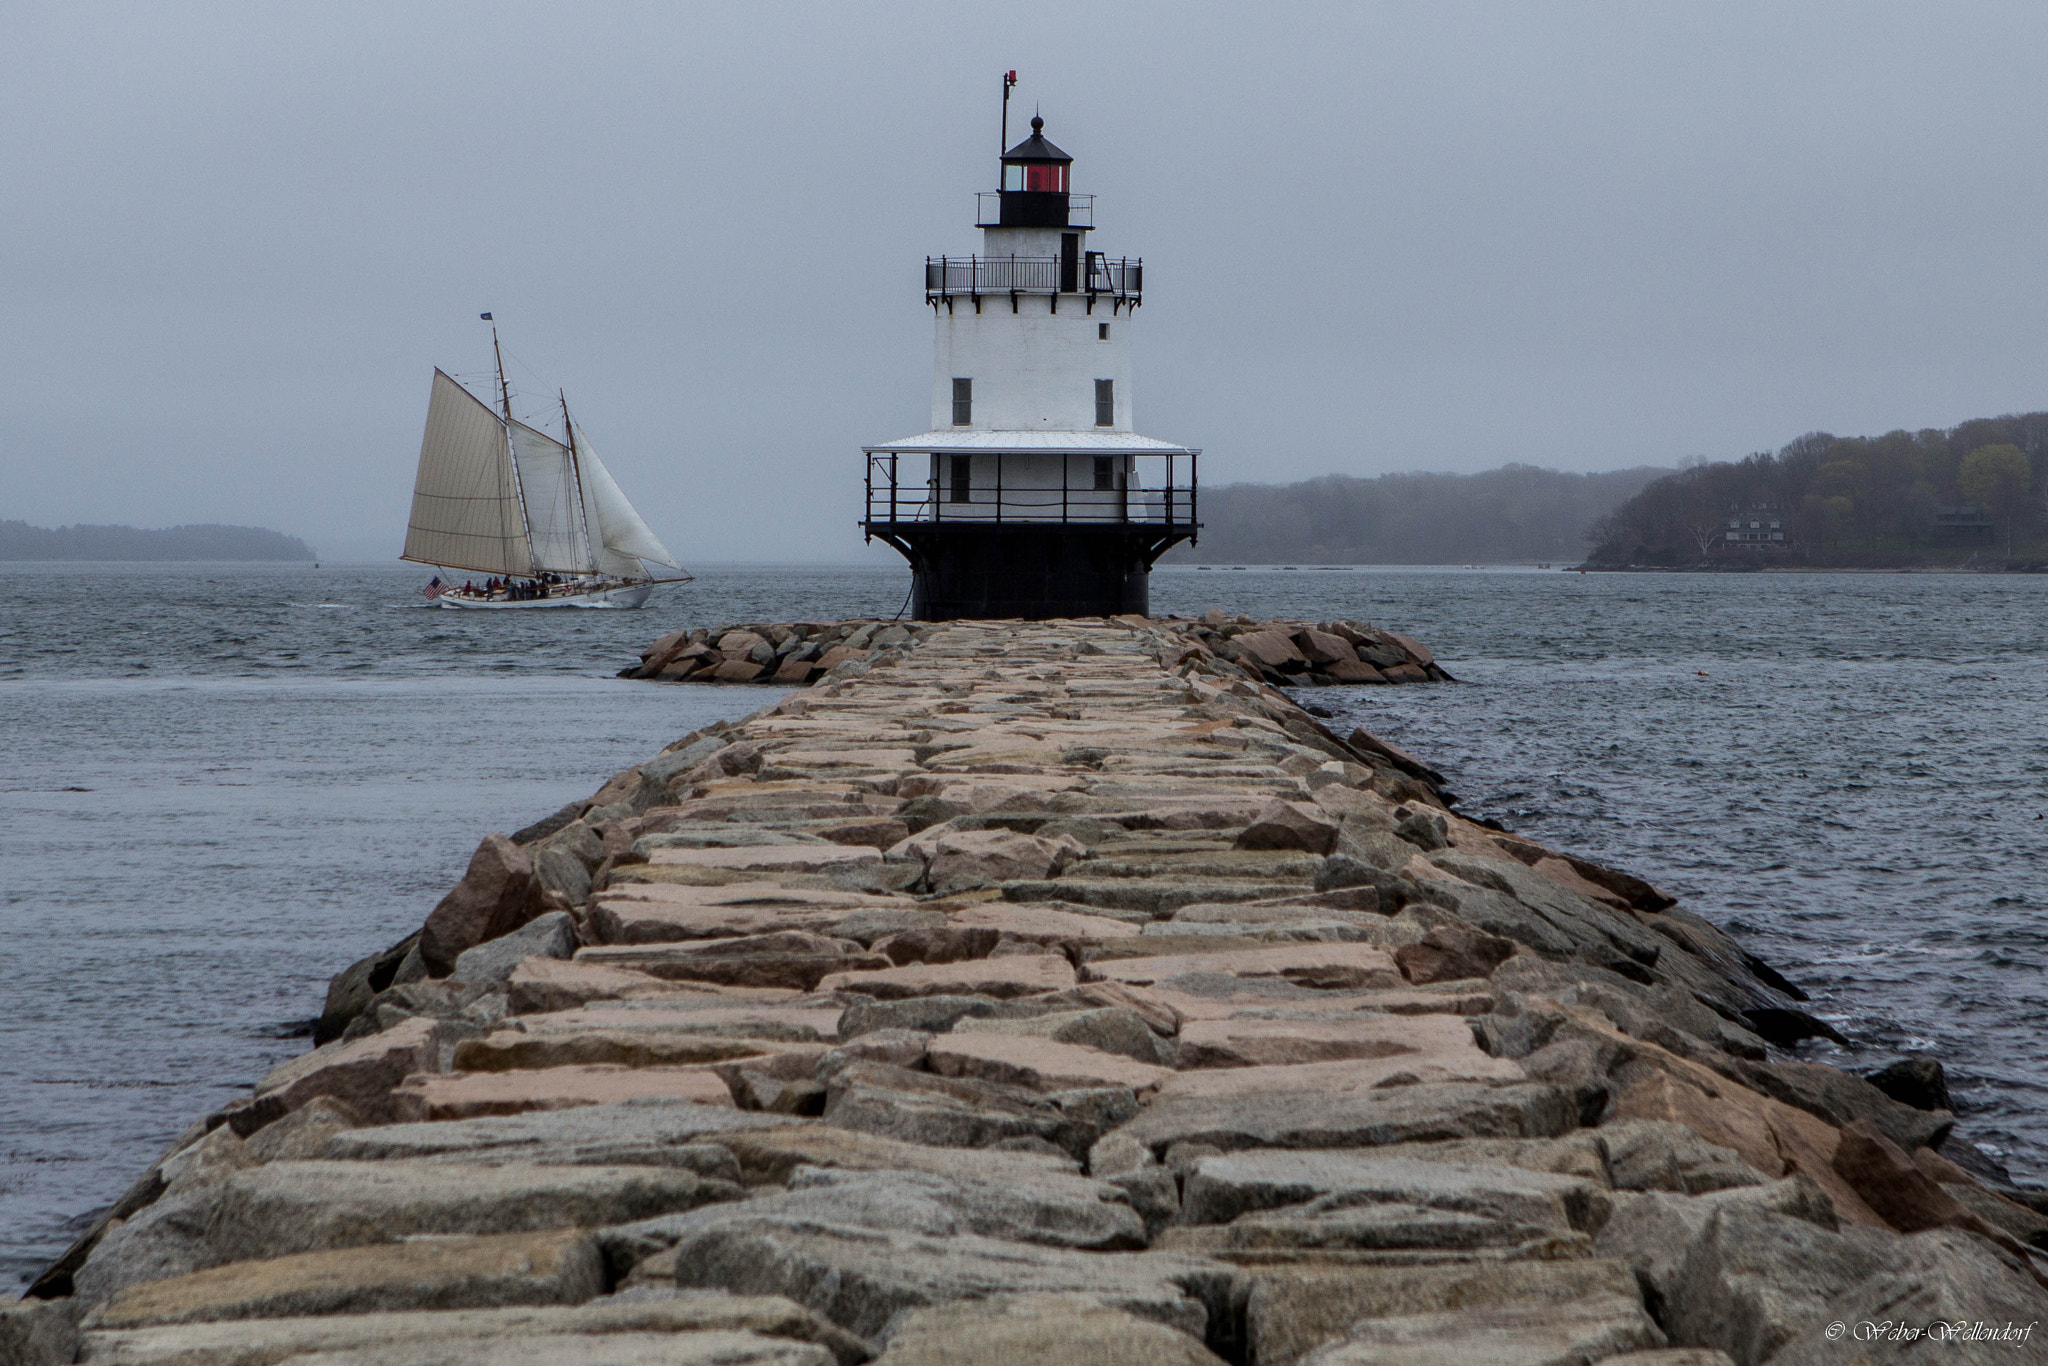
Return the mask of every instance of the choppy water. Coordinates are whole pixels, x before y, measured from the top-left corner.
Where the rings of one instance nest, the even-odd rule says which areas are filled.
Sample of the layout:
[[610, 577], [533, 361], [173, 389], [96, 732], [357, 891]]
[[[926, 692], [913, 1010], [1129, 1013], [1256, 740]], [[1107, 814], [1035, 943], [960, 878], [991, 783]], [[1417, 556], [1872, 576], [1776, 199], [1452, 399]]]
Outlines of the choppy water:
[[[470, 614], [417, 609], [413, 570], [289, 567], [8, 566], [0, 610], [0, 1285], [31, 1275], [188, 1123], [306, 1044], [289, 1031], [316, 1011], [329, 973], [410, 931], [458, 874], [481, 831], [517, 828], [689, 729], [772, 701], [771, 689], [655, 688], [609, 677], [662, 629], [724, 621], [894, 614], [908, 585], [900, 569], [711, 569], [639, 613]], [[1808, 990], [1857, 1047], [1809, 1054], [1862, 1067], [1914, 1048], [1941, 1053], [1966, 1112], [1960, 1129], [2034, 1183], [2048, 1178], [2047, 1016], [2048, 678], [2043, 628], [2048, 579], [1974, 576], [1613, 576], [1441, 570], [1172, 571], [1154, 576], [1154, 610], [1364, 618], [1418, 634], [1468, 686], [1314, 693], [1442, 767], [1472, 808], [1535, 836], [1647, 875], [1725, 925]]]

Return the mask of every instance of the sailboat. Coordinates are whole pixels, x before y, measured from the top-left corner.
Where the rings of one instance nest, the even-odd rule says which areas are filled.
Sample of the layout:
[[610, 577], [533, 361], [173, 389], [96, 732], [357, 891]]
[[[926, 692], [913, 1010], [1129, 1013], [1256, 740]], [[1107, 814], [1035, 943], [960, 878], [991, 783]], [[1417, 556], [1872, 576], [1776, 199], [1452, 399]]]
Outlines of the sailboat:
[[645, 605], [655, 584], [688, 581], [689, 576], [655, 577], [648, 564], [678, 569], [677, 561], [646, 524], [595, 452], [562, 398], [563, 441], [514, 417], [493, 327], [502, 412], [495, 410], [436, 367], [402, 559], [488, 577], [484, 583], [443, 584], [438, 575], [425, 594], [440, 607], [487, 610], [574, 608], [634, 609]]

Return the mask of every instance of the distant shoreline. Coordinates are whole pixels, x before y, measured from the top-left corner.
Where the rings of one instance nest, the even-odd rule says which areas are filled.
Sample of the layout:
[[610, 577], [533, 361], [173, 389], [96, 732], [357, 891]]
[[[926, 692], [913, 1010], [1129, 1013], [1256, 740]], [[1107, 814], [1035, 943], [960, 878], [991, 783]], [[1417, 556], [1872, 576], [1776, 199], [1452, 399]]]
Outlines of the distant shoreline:
[[13, 557], [0, 554], [0, 564], [50, 567], [130, 565], [135, 566], [159, 565], [164, 566], [197, 567], [229, 565], [323, 567], [369, 567], [379, 562], [301, 558], [209, 557], [173, 558], [69, 557]]
[[295, 563], [316, 561], [316, 554], [304, 540], [269, 529], [218, 524], [193, 524], [160, 529], [147, 529], [118, 525], [76, 525], [54, 528], [35, 527], [21, 520], [0, 521], [0, 562], [250, 562]]
[[1567, 567], [1563, 572], [1617, 574], [1670, 574], [1743, 575], [1764, 574], [1979, 575], [2036, 575], [2048, 573], [2048, 564], [2031, 562], [2022, 565], [1969, 567], [1953, 565], [1901, 566], [1796, 566], [1792, 565], [1722, 566], [1614, 566], [1588, 565]]

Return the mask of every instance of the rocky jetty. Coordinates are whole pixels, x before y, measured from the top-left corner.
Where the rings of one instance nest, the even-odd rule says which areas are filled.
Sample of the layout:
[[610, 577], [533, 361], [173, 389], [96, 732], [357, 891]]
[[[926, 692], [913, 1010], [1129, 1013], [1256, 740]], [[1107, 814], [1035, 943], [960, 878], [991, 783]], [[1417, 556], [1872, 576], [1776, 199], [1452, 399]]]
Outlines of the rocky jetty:
[[1024, 1362], [1316, 1366], [2040, 1361], [2048, 1295], [2028, 1250], [2048, 1243], [2048, 1219], [1953, 1139], [1938, 1067], [1887, 1072], [1882, 1085], [1795, 1058], [1788, 1047], [1828, 1028], [1721, 931], [1640, 880], [1456, 815], [1430, 767], [1364, 731], [1340, 737], [1263, 681], [1273, 634], [1312, 667], [1330, 629], [1228, 631], [1250, 623], [1091, 621], [854, 628], [822, 681], [741, 722], [693, 734], [526, 831], [490, 837], [417, 934], [335, 977], [316, 1048], [279, 1066], [244, 1100], [199, 1122], [0, 1323], [0, 1360], [199, 1366], [581, 1363], [976, 1366]]
[[[1200, 619], [1121, 617], [1112, 620], [1157, 640], [1160, 649], [1177, 654], [1172, 667], [1230, 679], [1243, 678], [1276, 686], [1354, 684], [1374, 685], [1450, 681], [1427, 647], [1406, 635], [1383, 631], [1361, 622], [1260, 621], [1213, 612]], [[917, 645], [937, 628], [929, 623], [858, 620], [832, 623], [766, 623], [675, 631], [658, 638], [621, 677], [669, 682], [754, 683], [806, 686], [826, 677], [860, 676], [864, 668]]]

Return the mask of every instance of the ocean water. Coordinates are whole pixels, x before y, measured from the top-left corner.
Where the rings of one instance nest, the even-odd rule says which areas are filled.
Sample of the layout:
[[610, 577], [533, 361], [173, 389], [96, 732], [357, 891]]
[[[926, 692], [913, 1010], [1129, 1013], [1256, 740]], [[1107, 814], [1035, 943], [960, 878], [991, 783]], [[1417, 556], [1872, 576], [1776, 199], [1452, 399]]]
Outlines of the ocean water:
[[[421, 608], [419, 571], [376, 567], [12, 565], [0, 601], [0, 1022], [0, 1285], [28, 1279], [187, 1125], [299, 1050], [331, 972], [407, 934], [456, 878], [480, 835], [535, 820], [688, 730], [769, 704], [776, 689], [656, 687], [611, 677], [662, 630], [724, 622], [895, 614], [908, 581], [898, 568], [715, 567], [637, 612], [470, 614]], [[1657, 881], [1796, 980], [1853, 1045], [1806, 1044], [1805, 1056], [1863, 1069], [1921, 1049], [1943, 1056], [1963, 1112], [1958, 1129], [2032, 1184], [2048, 1181], [2048, 1071], [2039, 1037], [2048, 1012], [2048, 645], [2048, 578], [1944, 575], [1659, 576], [1432, 569], [1175, 570], [1154, 575], [1154, 611], [1361, 618], [1418, 635], [1464, 683], [1457, 687], [1312, 690], [1306, 698], [1410, 748], [1444, 770], [1470, 811]]]

